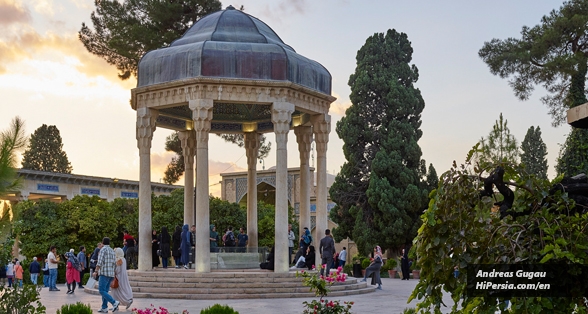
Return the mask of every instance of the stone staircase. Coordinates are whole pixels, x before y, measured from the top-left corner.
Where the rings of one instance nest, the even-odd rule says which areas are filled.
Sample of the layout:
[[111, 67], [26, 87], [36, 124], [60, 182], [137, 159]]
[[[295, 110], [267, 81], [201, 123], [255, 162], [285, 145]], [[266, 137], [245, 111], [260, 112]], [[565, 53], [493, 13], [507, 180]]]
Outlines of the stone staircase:
[[[158, 269], [150, 271], [129, 270], [128, 272], [134, 298], [190, 299], [249, 299], [272, 298], [303, 298], [316, 297], [302, 283], [302, 278], [297, 278], [295, 272], [283, 273], [275, 273], [271, 271], [259, 270], [245, 270], [215, 271], [204, 274], [196, 274], [194, 270], [176, 269]], [[364, 282], [358, 282], [358, 278], [348, 277], [345, 283], [335, 283], [330, 289], [329, 297], [363, 294], [375, 291], [375, 286], [369, 286]], [[94, 294], [98, 294], [98, 290], [86, 286], [85, 292]]]

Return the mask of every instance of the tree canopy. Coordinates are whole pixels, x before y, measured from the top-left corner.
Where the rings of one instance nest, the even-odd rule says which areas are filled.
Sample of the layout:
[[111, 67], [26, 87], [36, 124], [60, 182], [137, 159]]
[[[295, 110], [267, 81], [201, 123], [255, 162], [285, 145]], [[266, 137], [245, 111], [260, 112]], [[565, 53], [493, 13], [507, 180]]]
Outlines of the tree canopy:
[[119, 78], [124, 80], [137, 75], [138, 62], [146, 52], [168, 46], [187, 31], [190, 26], [205, 15], [212, 13], [221, 9], [221, 2], [217, 0], [182, 0], [178, 1], [144, 0], [95, 0], [96, 11], [92, 12], [91, 17], [93, 29], [83, 23], [78, 35], [80, 40], [89, 52], [102, 58], [119, 69]]
[[337, 241], [348, 237], [354, 240], [362, 254], [368, 254], [373, 246], [379, 245], [383, 248], [396, 249], [412, 241], [420, 224], [419, 216], [427, 204], [428, 190], [423, 182], [427, 176], [425, 163], [421, 159], [422, 154], [418, 142], [421, 136], [421, 114], [425, 104], [420, 92], [414, 85], [418, 79], [418, 70], [415, 65], [410, 65], [413, 50], [406, 34], [389, 29], [386, 33], [377, 33], [368, 38], [357, 54], [357, 64], [355, 72], [349, 79], [351, 105], [336, 126], [337, 135], [344, 141], [343, 150], [346, 160], [330, 190], [331, 199], [337, 204], [331, 211], [330, 217], [339, 226], [332, 231]]
[[518, 146], [515, 137], [510, 133], [510, 129], [508, 127], [508, 122], [505, 118], [504, 120], [501, 112], [499, 118], [495, 123], [492, 130], [489, 134], [487, 138], [481, 138], [479, 156], [480, 162], [489, 162], [498, 163], [503, 161], [512, 162], [516, 162], [518, 159]]
[[566, 110], [570, 108], [587, 102], [585, 94], [585, 83], [588, 65], [588, 0], [571, 0], [564, 3], [559, 10], [552, 10], [549, 15], [543, 17], [540, 24], [533, 27], [523, 26], [521, 33], [521, 38], [495, 39], [485, 43], [478, 55], [487, 63], [492, 73], [503, 78], [510, 78], [509, 83], [513, 89], [516, 96], [522, 100], [527, 100], [537, 85], [543, 86], [549, 93], [540, 99], [549, 109], [549, 113], [552, 117], [554, 127], [564, 123]]
[[541, 137], [541, 131], [539, 126], [535, 127], [531, 126], [528, 130], [522, 143], [521, 144], [521, 148], [522, 152], [520, 156], [521, 160], [525, 167], [526, 171], [542, 179], [547, 179], [547, 172], [548, 168], [547, 159], [547, 148]]
[[63, 149], [63, 145], [59, 130], [53, 125], [48, 126], [44, 124], [31, 135], [29, 145], [23, 154], [22, 167], [23, 169], [27, 169], [51, 172], [67, 173], [71, 173], [72, 167], [68, 160], [67, 155]]
[[[494, 203], [502, 198], [500, 194], [482, 194], [484, 180], [497, 165], [490, 165], [486, 168], [472, 166], [473, 149], [464, 164], [458, 166], [455, 162], [451, 169], [442, 175], [437, 189], [431, 193], [432, 198], [428, 208], [422, 216], [423, 223], [415, 240], [417, 260], [415, 266], [421, 270], [421, 278], [409, 300], [420, 299], [417, 308], [419, 313], [441, 313], [443, 293], [450, 294], [455, 304], [450, 313], [493, 313], [506, 308], [503, 297], [473, 297], [466, 294], [468, 269], [476, 264], [538, 264], [555, 265], [567, 274], [557, 278], [559, 284], [564, 284], [573, 290], [577, 284], [573, 281], [580, 277], [568, 273], [574, 265], [585, 265], [588, 261], [588, 238], [585, 232], [588, 214], [576, 208], [576, 203], [568, 194], [554, 189], [562, 180], [561, 176], [552, 182], [538, 178], [524, 169], [521, 165], [505, 162], [500, 163], [504, 170], [504, 176], [512, 179], [507, 185], [518, 187], [514, 192], [514, 201], [510, 210], [516, 215], [500, 219], [498, 213], [493, 213]], [[510, 297], [512, 313], [559, 313], [586, 312], [583, 295], [579, 297], [560, 298], [556, 297]], [[459, 275], [454, 277], [454, 267], [458, 267]]]

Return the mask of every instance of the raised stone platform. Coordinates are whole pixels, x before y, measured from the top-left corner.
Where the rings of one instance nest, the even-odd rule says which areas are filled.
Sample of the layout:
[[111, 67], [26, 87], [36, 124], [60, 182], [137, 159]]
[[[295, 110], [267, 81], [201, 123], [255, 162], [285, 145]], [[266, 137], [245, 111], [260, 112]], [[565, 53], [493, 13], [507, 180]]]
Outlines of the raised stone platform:
[[[271, 271], [257, 270], [237, 270], [215, 271], [204, 274], [196, 274], [193, 270], [177, 269], [165, 269], [146, 271], [128, 270], [129, 276], [134, 298], [188, 299], [200, 300], [225, 299], [242, 299], [315, 297], [314, 293], [310, 292], [308, 287], [303, 286], [301, 278], [297, 278], [295, 272], [283, 273], [275, 273]], [[335, 283], [330, 289], [329, 296], [342, 296], [362, 294], [376, 291], [374, 286], [369, 286], [364, 282], [359, 282], [356, 278], [348, 277], [345, 283]], [[92, 289], [86, 286], [85, 293], [99, 294], [97, 289]]]

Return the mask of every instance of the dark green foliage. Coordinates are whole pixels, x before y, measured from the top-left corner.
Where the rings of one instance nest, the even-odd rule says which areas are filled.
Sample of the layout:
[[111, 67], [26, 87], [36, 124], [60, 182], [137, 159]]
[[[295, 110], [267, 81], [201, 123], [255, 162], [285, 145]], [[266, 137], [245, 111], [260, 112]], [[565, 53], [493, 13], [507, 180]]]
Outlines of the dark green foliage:
[[[104, 201], [96, 196], [91, 197], [78, 195], [71, 200], [67, 200], [59, 204], [43, 200], [37, 202], [31, 201], [19, 202], [14, 209], [16, 216], [13, 226], [15, 233], [19, 235], [21, 253], [26, 256], [38, 256], [40, 264], [44, 261], [51, 245], [56, 245], [58, 254], [63, 254], [73, 248], [77, 254], [80, 245], [84, 245], [89, 255], [105, 235], [111, 238], [113, 247], [122, 247], [122, 233], [125, 229], [137, 238], [138, 222], [138, 200], [118, 198], [111, 202]], [[183, 223], [183, 189], [177, 189], [169, 195], [152, 196], [152, 216], [153, 228], [159, 232], [164, 225], [170, 230], [174, 230], [175, 226]], [[217, 226], [217, 230], [221, 236], [228, 226], [232, 226], [236, 236], [239, 228], [247, 226], [246, 210], [237, 204], [210, 197], [210, 221]], [[270, 247], [274, 241], [275, 210], [273, 206], [259, 203], [259, 245]], [[0, 261], [7, 260], [14, 241], [9, 237], [6, 244], [0, 243], [0, 258], [5, 255]], [[65, 278], [65, 265], [60, 263], [58, 279], [61, 283]], [[293, 209], [289, 208], [289, 223], [295, 224]]]
[[[25, 134], [24, 123], [17, 115], [12, 121], [10, 127], [6, 130], [0, 133], [0, 197], [16, 190], [21, 186], [22, 182], [18, 177], [16, 170], [17, 166], [16, 157], [16, 152], [25, 147], [27, 142], [27, 138]], [[0, 210], [4, 210], [1, 207]]]
[[413, 51], [406, 34], [390, 30], [386, 34], [378, 33], [368, 38], [357, 54], [357, 66], [349, 81], [352, 106], [346, 110], [346, 115], [337, 123], [336, 132], [344, 142], [343, 150], [346, 160], [330, 190], [331, 199], [338, 205], [331, 210], [330, 217], [339, 226], [332, 231], [337, 242], [348, 237], [354, 240], [360, 252], [367, 255], [376, 244], [385, 249], [395, 249], [412, 241], [420, 224], [419, 215], [426, 206], [428, 191], [425, 184], [426, 164], [421, 159], [421, 150], [417, 142], [421, 136], [421, 114], [425, 104], [420, 92], [413, 84], [418, 80], [418, 69], [410, 63]]
[[554, 10], [542, 18], [540, 24], [531, 28], [523, 26], [520, 39], [510, 38], [505, 40], [495, 39], [485, 43], [483, 47], [479, 52], [479, 56], [487, 63], [492, 73], [503, 78], [510, 78], [509, 83], [513, 89], [516, 96], [522, 100], [528, 99], [536, 85], [543, 86], [549, 94], [541, 98], [542, 102], [549, 107], [549, 112], [553, 119], [553, 125], [557, 126], [565, 122], [565, 113], [567, 109], [587, 102], [585, 94], [585, 85], [588, 56], [588, 0], [572, 0], [564, 3], [558, 11]]
[[536, 176], [541, 179], [547, 179], [547, 171], [548, 167], [547, 160], [547, 148], [541, 137], [541, 131], [539, 125], [535, 129], [532, 125], [528, 130], [522, 143], [521, 144], [521, 148], [522, 152], [520, 156], [521, 160], [525, 167], [526, 171]]
[[78, 302], [74, 304], [67, 304], [63, 305], [60, 309], [57, 310], [57, 314], [91, 314], [93, 313], [92, 309], [89, 304], [87, 305], [84, 304], [80, 302]]
[[[275, 243], [275, 206], [273, 205], [264, 203], [260, 201], [257, 206], [258, 214], [258, 246], [271, 248]], [[293, 208], [289, 206], [288, 209], [288, 223], [293, 225], [293, 231], [297, 234], [295, 228], [297, 223]], [[284, 230], [285, 233], [288, 230]]]
[[147, 0], [95, 0], [96, 11], [92, 12], [91, 17], [94, 29], [89, 28], [84, 22], [78, 35], [80, 40], [89, 52], [104, 59], [110, 64], [115, 65], [119, 72], [119, 78], [126, 80], [133, 74], [136, 78], [139, 59], [147, 52], [167, 46], [186, 32], [191, 25], [202, 17], [221, 9], [221, 2], [216, 0], [151, 1]]
[[22, 166], [23, 169], [27, 169], [51, 172], [67, 173], [71, 173], [72, 167], [67, 157], [66, 153], [62, 150], [63, 146], [59, 130], [54, 125], [48, 126], [44, 124], [31, 135], [29, 146], [28, 146], [23, 155]]
[[502, 118], [504, 117], [501, 112], [499, 118], [495, 123], [492, 130], [486, 139], [482, 138], [480, 142], [479, 156], [479, 160], [482, 164], [486, 163], [517, 162], [519, 153], [516, 139], [510, 132], [507, 124], [507, 120]]
[[201, 310], [200, 314], [240, 314], [231, 307], [227, 305], [214, 304], [213, 306]]
[[86, 272], [87, 273], [84, 273], [82, 280], [82, 285], [84, 285], [85, 286], [90, 278], [90, 273]]
[[46, 313], [46, 308], [40, 303], [40, 291], [41, 287], [39, 286], [25, 284], [22, 288], [16, 289], [9, 288], [6, 286], [0, 284], [0, 313], [5, 314], [42, 314]]
[[111, 207], [110, 203], [102, 200], [97, 196], [90, 197], [85, 195], [80, 195], [59, 204], [44, 200], [37, 202], [30, 201], [20, 202], [15, 206], [16, 219], [14, 225], [15, 232], [19, 235], [21, 253], [26, 256], [46, 256], [51, 245], [56, 245], [58, 254], [63, 254], [72, 248], [77, 252], [80, 245], [84, 245], [89, 253], [95, 247], [96, 243], [106, 236], [112, 238], [116, 247], [117, 230], [118, 224]]
[[221, 239], [229, 225], [232, 226], [235, 237], [238, 233], [239, 227], [245, 227], [246, 229], [247, 221], [246, 210], [240, 207], [237, 203], [233, 203], [219, 199], [221, 198], [214, 197], [210, 197], [210, 223], [215, 225]]
[[353, 266], [352, 264], [345, 264], [344, 269], [343, 267], [343, 272], [347, 274], [348, 276], [352, 276], [352, 272]]
[[[423, 224], [415, 241], [417, 262], [412, 265], [421, 270], [421, 279], [410, 297], [409, 302], [416, 298], [420, 300], [417, 306], [419, 313], [441, 313], [443, 293], [449, 293], [456, 304], [450, 313], [495, 313], [503, 299], [491, 298], [463, 298], [466, 288], [466, 270], [469, 264], [552, 264], [585, 265], [588, 261], [588, 237], [585, 231], [588, 214], [575, 214], [570, 210], [575, 204], [565, 193], [550, 194], [550, 189], [562, 179], [561, 175], [553, 182], [535, 177], [527, 172], [523, 166], [510, 163], [501, 163], [505, 170], [505, 177], [521, 188], [516, 189], [512, 210], [516, 212], [528, 211], [529, 215], [523, 215], [513, 219], [511, 215], [503, 219], [490, 211], [496, 199], [489, 197], [479, 198], [484, 179], [497, 165], [492, 165], [486, 170], [472, 166], [471, 153], [463, 166], [455, 165], [441, 176], [439, 186], [433, 193], [429, 207], [422, 216]], [[513, 311], [517, 313], [545, 313], [547, 303], [559, 313], [585, 313], [584, 298], [513, 298], [511, 302]], [[456, 279], [452, 274], [456, 265], [461, 272]]]
[[[183, 152], [177, 131], [166, 138], [165, 147], [166, 151], [176, 152], [176, 154], [166, 168], [164, 175], [163, 181], [168, 184], [173, 184], [179, 180], [180, 176], [182, 176], [185, 170]], [[244, 134], [224, 134], [220, 136], [226, 141], [235, 144], [240, 148], [244, 147]], [[266, 137], [262, 135], [258, 155], [258, 159], [265, 159], [268, 155], [271, 149], [271, 142], [266, 142]]]
[[588, 174], [588, 129], [581, 129], [573, 128], [567, 138], [565, 142], [561, 147], [557, 161], [556, 170], [558, 175], [573, 176], [582, 173]]
[[370, 265], [371, 261], [369, 258], [364, 258], [361, 262], [362, 269], [365, 269]]
[[153, 228], [151, 229], [157, 230], [158, 234], [163, 226], [166, 226], [171, 236], [176, 225], [181, 225], [184, 219], [184, 189], [178, 189], [173, 191], [170, 195], [161, 195], [156, 197], [152, 196], [152, 222]]

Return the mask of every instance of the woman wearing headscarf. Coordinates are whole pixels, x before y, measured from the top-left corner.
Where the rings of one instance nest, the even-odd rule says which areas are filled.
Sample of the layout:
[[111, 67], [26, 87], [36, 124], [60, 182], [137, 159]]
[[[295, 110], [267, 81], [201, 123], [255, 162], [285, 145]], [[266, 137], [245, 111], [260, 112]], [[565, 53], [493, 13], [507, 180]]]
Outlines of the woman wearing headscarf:
[[184, 268], [188, 270], [189, 256], [189, 255], [191, 247], [191, 234], [189, 230], [189, 226], [188, 224], [184, 224], [182, 228], [181, 239], [180, 249], [181, 253], [181, 264], [182, 262]]
[[374, 273], [371, 284], [378, 284], [377, 289], [382, 290], [381, 284], [380, 271], [383, 262], [382, 253], [380, 246], [376, 246], [374, 249], [374, 257], [370, 265], [366, 269], [365, 275], [361, 282], [365, 282], [367, 278], [373, 273]]
[[111, 293], [112, 297], [117, 301], [119, 301], [121, 305], [125, 305], [127, 310], [133, 302], [133, 293], [129, 281], [127, 272], [126, 261], [124, 257], [124, 252], [121, 248], [117, 248], [114, 250], [115, 254], [115, 275], [119, 283], [118, 288], [112, 288]]
[[73, 266], [79, 263], [75, 255], [72, 248], [70, 251], [65, 253], [65, 257], [67, 258], [66, 269], [66, 280], [68, 289], [67, 294], [73, 294], [75, 291], [77, 281], [80, 282], [80, 272]]
[[316, 256], [315, 252], [315, 248], [313, 245], [309, 245], [305, 256], [305, 266], [310, 270], [312, 270], [315, 265], [315, 260]]
[[164, 269], [167, 269], [168, 263], [168, 259], [170, 256], [170, 246], [171, 238], [169, 234], [166, 226], [165, 226], [163, 227], [162, 228], [161, 233], [159, 237], [159, 246], [161, 253], [161, 255], [162, 265]]
[[210, 252], [217, 252], [218, 242], [218, 232], [216, 232], [216, 228], [215, 226], [211, 224], [210, 227]]
[[172, 236], [172, 255], [174, 259], [175, 264], [175, 268], [179, 268], [180, 266], [180, 260], [181, 254], [180, 250], [181, 240], [181, 226], [177, 225], [174, 232]]
[[14, 271], [16, 282], [15, 280], [14, 286], [17, 287], [17, 286], [22, 287], [23, 285], [23, 275], [24, 271], [22, 265], [21, 267], [20, 261], [16, 261], [16, 263], [14, 267]]
[[158, 257], [157, 252], [159, 249], [159, 238], [158, 238], [156, 230], [152, 230], [152, 266], [154, 270], [159, 264], [159, 255]]

